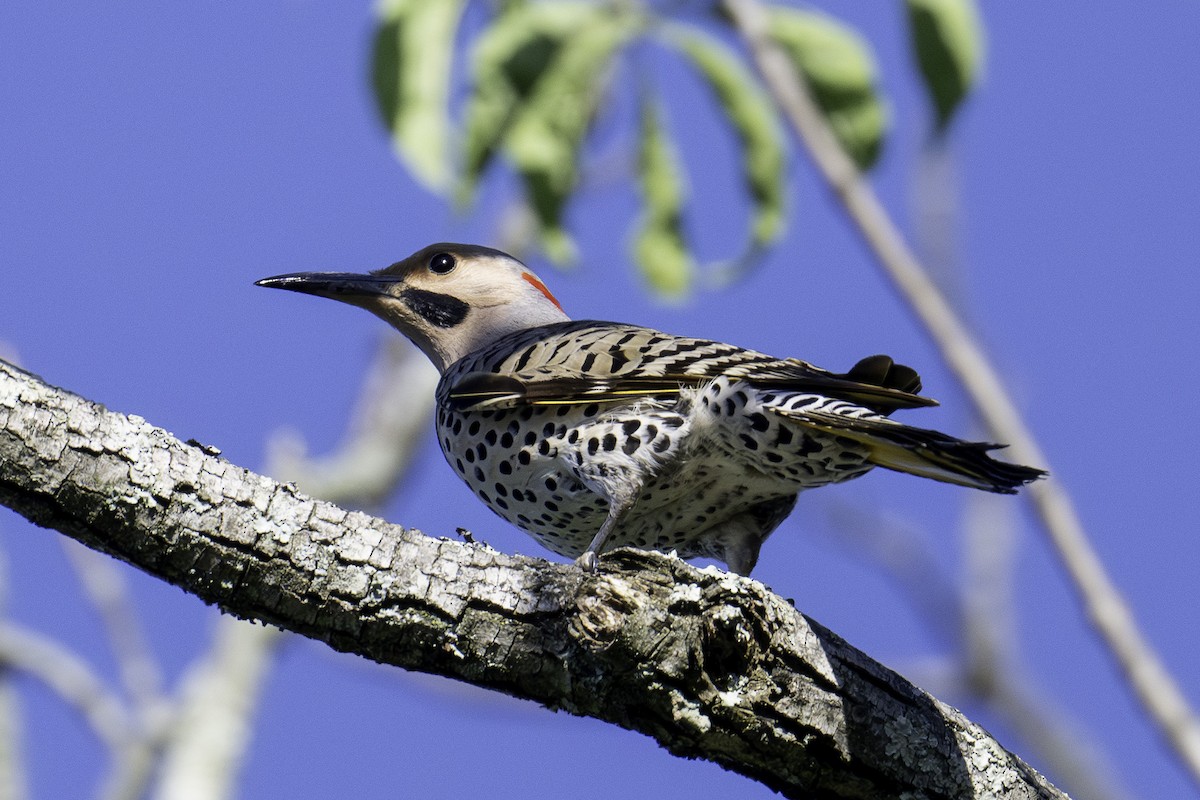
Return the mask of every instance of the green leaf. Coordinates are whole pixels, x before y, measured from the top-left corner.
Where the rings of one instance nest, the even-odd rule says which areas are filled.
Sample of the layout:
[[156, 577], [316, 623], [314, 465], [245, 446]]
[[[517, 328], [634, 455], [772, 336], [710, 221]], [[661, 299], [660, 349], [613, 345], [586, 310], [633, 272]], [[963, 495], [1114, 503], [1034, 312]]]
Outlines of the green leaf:
[[527, 101], [533, 89], [561, 51], [564, 42], [582, 14], [589, 13], [590, 7], [583, 3], [566, 2], [557, 4], [537, 4], [509, 6], [490, 24], [473, 45], [471, 63], [472, 90], [465, 109], [461, 198], [466, 199], [503, 140], [521, 105]]
[[677, 151], [662, 125], [660, 107], [648, 96], [643, 98], [641, 105], [638, 178], [644, 209], [633, 243], [633, 256], [643, 275], [654, 289], [668, 297], [681, 297], [690, 287], [694, 278], [695, 266], [682, 231], [682, 213], [687, 191], [685, 178], [681, 170]]
[[983, 35], [975, 0], [907, 0], [907, 4], [913, 48], [919, 68], [934, 105], [937, 132], [943, 132], [961, 103], [977, 81], [983, 55]]
[[824, 13], [787, 8], [773, 8], [770, 13], [770, 34], [780, 45], [811, 88], [815, 101], [825, 115], [838, 141], [861, 169], [867, 169], [877, 161], [887, 124], [888, 114], [877, 88], [875, 61], [869, 46], [854, 30]]
[[447, 145], [449, 138], [448, 98], [455, 36], [463, 5], [462, 0], [389, 0], [381, 6], [381, 21], [375, 36], [372, 60], [375, 97], [384, 122], [391, 133], [397, 153], [417, 179], [433, 191], [441, 193], [449, 188], [451, 175]]
[[693, 28], [677, 25], [666, 30], [666, 40], [688, 57], [713, 92], [741, 143], [744, 178], [753, 202], [749, 252], [753, 253], [777, 239], [781, 235], [784, 221], [784, 144], [780, 126], [773, 106], [756, 80], [725, 44]]
[[562, 225], [562, 210], [577, 184], [579, 153], [601, 97], [608, 66], [617, 49], [633, 35], [632, 20], [628, 15], [586, 2], [556, 2], [525, 5], [501, 16], [479, 39], [474, 55], [474, 86], [467, 110], [462, 194], [465, 199], [500, 146], [522, 177], [529, 201], [540, 226], [543, 246], [550, 258], [562, 264], [573, 260], [574, 248]]

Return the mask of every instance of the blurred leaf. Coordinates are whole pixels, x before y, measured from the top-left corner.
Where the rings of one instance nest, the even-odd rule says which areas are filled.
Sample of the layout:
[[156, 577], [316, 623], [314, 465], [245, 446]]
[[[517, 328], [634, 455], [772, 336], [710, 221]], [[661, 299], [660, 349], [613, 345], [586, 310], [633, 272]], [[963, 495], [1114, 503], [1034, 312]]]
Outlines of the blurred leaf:
[[561, 223], [563, 208], [577, 184], [581, 148], [602, 96], [610, 61], [616, 50], [633, 34], [626, 18], [600, 10], [580, 22], [583, 27], [570, 36], [554, 63], [537, 85], [513, 126], [506, 141], [506, 151], [525, 181], [526, 190], [542, 229], [543, 244], [549, 257], [562, 264], [574, 259], [573, 249]]
[[448, 156], [449, 131], [448, 98], [455, 35], [463, 5], [462, 0], [389, 0], [381, 6], [381, 22], [376, 32], [372, 60], [375, 97], [384, 122], [390, 131], [398, 154], [418, 180], [435, 192], [442, 193], [449, 188], [451, 174]]
[[782, 232], [784, 217], [784, 146], [780, 126], [773, 106], [755, 79], [726, 45], [696, 29], [677, 25], [668, 29], [666, 41], [675, 46], [688, 57], [712, 90], [734, 130], [742, 147], [744, 177], [753, 202], [750, 242], [745, 258], [778, 238]]
[[690, 288], [694, 275], [694, 263], [682, 232], [682, 213], [686, 192], [685, 177], [681, 171], [677, 151], [663, 128], [659, 105], [650, 96], [642, 99], [638, 169], [638, 178], [644, 206], [643, 214], [634, 239], [634, 257], [642, 273], [654, 289], [666, 296], [679, 297]]
[[982, 60], [983, 40], [982, 29], [974, 0], [907, 0], [912, 42], [918, 65], [935, 107], [937, 132], [943, 132], [961, 102], [975, 85]]
[[466, 198], [501, 144], [523, 179], [527, 195], [539, 223], [543, 247], [550, 258], [562, 264], [574, 259], [574, 248], [561, 223], [562, 210], [577, 184], [579, 152], [599, 102], [609, 62], [618, 49], [633, 33], [630, 16], [582, 1], [523, 5], [503, 15], [479, 38], [474, 57], [474, 88], [467, 107], [463, 194]]
[[579, 3], [565, 2], [558, 4], [512, 5], [505, 8], [473, 44], [471, 63], [472, 91], [465, 108], [462, 200], [467, 198], [505, 136], [518, 110], [559, 52], [566, 37], [588, 7]]
[[824, 113], [837, 139], [862, 170], [876, 163], [887, 124], [887, 111], [877, 91], [875, 62], [868, 44], [855, 31], [825, 14], [788, 8], [773, 8], [770, 13], [770, 34], [782, 47], [811, 88], [816, 102]]

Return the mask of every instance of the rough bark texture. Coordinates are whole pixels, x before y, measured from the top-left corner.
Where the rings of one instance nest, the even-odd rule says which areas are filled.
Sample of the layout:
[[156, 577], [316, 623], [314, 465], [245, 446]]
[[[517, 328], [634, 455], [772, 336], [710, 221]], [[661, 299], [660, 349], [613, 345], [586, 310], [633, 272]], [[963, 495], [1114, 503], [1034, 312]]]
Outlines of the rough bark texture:
[[790, 797], [905, 798], [995, 797], [1048, 798], [1065, 796], [960, 713], [918, 689], [803, 615], [759, 583], [712, 569], [699, 570], [671, 557], [626, 551], [606, 556], [599, 576], [587, 576], [573, 566], [505, 555], [481, 546], [439, 539], [304, 496], [292, 488], [228, 463], [200, 445], [183, 443], [138, 417], [114, 413], [0, 361], [0, 500], [40, 526], [55, 528], [242, 617], [259, 619], [380, 662], [445, 675], [645, 733], [679, 756], [705, 758], [753, 778]]

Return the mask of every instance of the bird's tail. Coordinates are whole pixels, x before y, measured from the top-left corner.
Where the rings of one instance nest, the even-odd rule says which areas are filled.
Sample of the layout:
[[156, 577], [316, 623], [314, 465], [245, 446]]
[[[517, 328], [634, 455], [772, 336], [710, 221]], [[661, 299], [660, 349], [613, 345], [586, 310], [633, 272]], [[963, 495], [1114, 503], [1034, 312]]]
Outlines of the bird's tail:
[[1041, 469], [994, 460], [988, 453], [1005, 445], [965, 441], [937, 431], [909, 426], [883, 418], [858, 418], [815, 411], [799, 410], [794, 412], [784, 412], [785, 416], [808, 428], [851, 440], [868, 448], [867, 460], [875, 465], [944, 482], [1000, 493], [1015, 494], [1018, 488], [1046, 475]]

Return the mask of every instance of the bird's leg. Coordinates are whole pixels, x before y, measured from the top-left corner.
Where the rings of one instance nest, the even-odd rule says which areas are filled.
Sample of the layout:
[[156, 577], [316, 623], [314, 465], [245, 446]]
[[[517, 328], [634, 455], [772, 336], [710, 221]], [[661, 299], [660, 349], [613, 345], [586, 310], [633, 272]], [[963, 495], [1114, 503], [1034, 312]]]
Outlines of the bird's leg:
[[587, 572], [594, 574], [598, 572], [599, 562], [599, 554], [612, 533], [620, 523], [624, 515], [634, 504], [636, 496], [630, 496], [611, 499], [607, 517], [595, 535], [585, 552], [575, 560], [576, 565]]
[[748, 576], [756, 564], [761, 546], [766, 535], [752, 513], [746, 513], [732, 518], [721, 525], [705, 532], [705, 537], [718, 546], [728, 570], [739, 575]]
[[757, 562], [762, 540], [757, 539], [744, 539], [736, 543], [727, 543], [725, 550], [725, 560], [729, 571], [742, 576], [749, 576]]
[[723, 550], [723, 559], [730, 571], [747, 577], [757, 563], [762, 544], [769, 535], [791, 512], [796, 502], [796, 496], [792, 495], [759, 503], [742, 514], [731, 518], [724, 525], [708, 534]]

